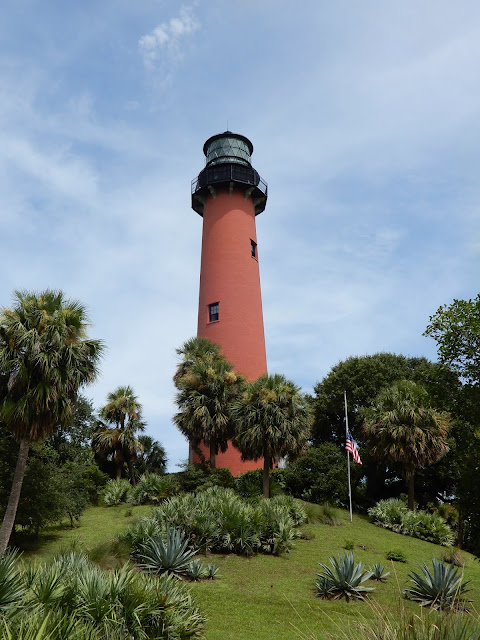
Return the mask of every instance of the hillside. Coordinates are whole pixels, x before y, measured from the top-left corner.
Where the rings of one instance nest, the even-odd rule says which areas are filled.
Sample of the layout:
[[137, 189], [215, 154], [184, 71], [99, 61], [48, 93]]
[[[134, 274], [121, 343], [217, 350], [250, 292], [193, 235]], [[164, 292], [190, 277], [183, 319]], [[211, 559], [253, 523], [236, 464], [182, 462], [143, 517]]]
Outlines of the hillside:
[[[208, 560], [220, 566], [220, 576], [217, 580], [191, 584], [195, 597], [209, 619], [205, 640], [290, 640], [297, 638], [316, 640], [329, 636], [340, 638], [342, 629], [363, 619], [373, 621], [377, 615], [397, 615], [401, 606], [413, 613], [421, 614], [421, 608], [398, 597], [410, 571], [417, 569], [420, 562], [430, 563], [433, 556], [441, 557], [445, 548], [378, 528], [360, 516], [354, 516], [353, 523], [349, 524], [347, 512], [338, 511], [342, 525], [334, 527], [322, 524], [309, 524], [300, 528], [311, 536], [311, 540], [297, 540], [292, 552], [283, 558], [259, 555], [251, 558], [215, 555]], [[328, 563], [328, 557], [340, 551], [347, 540], [353, 542], [355, 559], [369, 566], [377, 562], [382, 562], [391, 573], [386, 583], [368, 583], [377, 587], [366, 602], [323, 601], [314, 596], [313, 585], [319, 561]], [[71, 546], [87, 550], [103, 543], [129, 524], [137, 517], [149, 511], [149, 507], [121, 507], [91, 508], [86, 512], [78, 529], [52, 529], [41, 541], [37, 549], [27, 554], [31, 558], [49, 558], [63, 548]], [[480, 563], [469, 554], [463, 553], [466, 562], [464, 571], [465, 579], [472, 581], [470, 595], [477, 607], [480, 600]], [[385, 559], [386, 551], [400, 548], [407, 556], [407, 563], [391, 563]]]

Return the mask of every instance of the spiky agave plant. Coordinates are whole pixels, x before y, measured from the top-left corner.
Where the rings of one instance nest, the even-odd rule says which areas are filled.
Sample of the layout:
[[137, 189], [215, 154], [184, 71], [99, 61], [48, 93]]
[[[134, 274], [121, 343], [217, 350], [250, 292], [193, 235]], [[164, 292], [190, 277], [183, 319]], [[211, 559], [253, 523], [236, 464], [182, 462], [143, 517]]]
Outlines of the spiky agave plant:
[[419, 602], [420, 605], [442, 610], [453, 609], [464, 609], [469, 601], [465, 599], [464, 595], [468, 591], [467, 586], [470, 581], [462, 582], [463, 575], [454, 565], [445, 563], [435, 558], [432, 559], [433, 569], [432, 573], [426, 564], [420, 565], [422, 575], [412, 571], [409, 575], [413, 583], [413, 586], [404, 590], [403, 593], [405, 597], [411, 600]]
[[390, 572], [385, 572], [385, 567], [379, 563], [375, 563], [370, 569], [371, 573], [372, 573], [371, 578], [372, 580], [379, 581], [383, 582], [386, 581], [387, 576], [390, 575]]
[[197, 559], [193, 559], [189, 564], [186, 572], [186, 576], [193, 581], [197, 581], [207, 577], [207, 573], [203, 563]]
[[146, 571], [159, 574], [168, 573], [180, 577], [187, 575], [189, 563], [195, 555], [196, 551], [189, 548], [189, 540], [180, 529], [172, 528], [167, 528], [165, 535], [165, 542], [161, 534], [148, 538], [146, 542], [139, 545], [139, 549], [136, 555], [140, 561], [139, 566]]
[[319, 580], [315, 583], [316, 591], [316, 595], [320, 597], [337, 599], [344, 597], [348, 602], [351, 598], [363, 600], [365, 594], [374, 590], [374, 588], [362, 586], [364, 582], [372, 576], [372, 571], [366, 571], [362, 562], [355, 563], [353, 553], [345, 551], [343, 557], [338, 552], [338, 559], [334, 557], [329, 558], [332, 569], [323, 563], [319, 563], [323, 569], [322, 573], [316, 574]]

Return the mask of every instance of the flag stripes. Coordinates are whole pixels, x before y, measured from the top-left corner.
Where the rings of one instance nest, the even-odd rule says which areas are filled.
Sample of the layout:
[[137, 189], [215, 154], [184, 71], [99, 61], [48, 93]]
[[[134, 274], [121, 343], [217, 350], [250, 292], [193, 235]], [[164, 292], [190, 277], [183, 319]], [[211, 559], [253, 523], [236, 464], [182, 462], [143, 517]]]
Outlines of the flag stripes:
[[354, 461], [359, 464], [362, 465], [357, 446], [350, 432], [347, 430], [347, 437], [345, 449], [351, 454]]

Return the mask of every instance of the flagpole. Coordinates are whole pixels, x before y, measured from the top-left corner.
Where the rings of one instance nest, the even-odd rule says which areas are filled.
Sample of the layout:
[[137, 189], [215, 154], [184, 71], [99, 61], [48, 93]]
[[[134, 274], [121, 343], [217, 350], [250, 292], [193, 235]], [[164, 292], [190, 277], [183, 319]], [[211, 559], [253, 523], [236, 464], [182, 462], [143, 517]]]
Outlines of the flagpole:
[[[349, 503], [350, 515], [350, 522], [352, 522], [352, 498], [351, 489], [350, 466], [350, 452], [347, 451], [347, 458], [348, 480]], [[348, 421], [347, 402], [346, 391], [344, 391], [345, 416], [346, 430], [346, 439], [348, 439]]]

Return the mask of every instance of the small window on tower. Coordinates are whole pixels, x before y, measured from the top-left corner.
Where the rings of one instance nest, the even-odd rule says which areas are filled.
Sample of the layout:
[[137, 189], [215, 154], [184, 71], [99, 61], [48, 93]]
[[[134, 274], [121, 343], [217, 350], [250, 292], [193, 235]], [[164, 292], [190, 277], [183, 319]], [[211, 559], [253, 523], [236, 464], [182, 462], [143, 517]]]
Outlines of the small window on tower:
[[215, 302], [217, 303], [210, 304], [209, 307], [209, 322], [218, 321], [219, 319], [219, 302]]
[[251, 240], [251, 255], [253, 258], [257, 258], [257, 244], [255, 241]]

